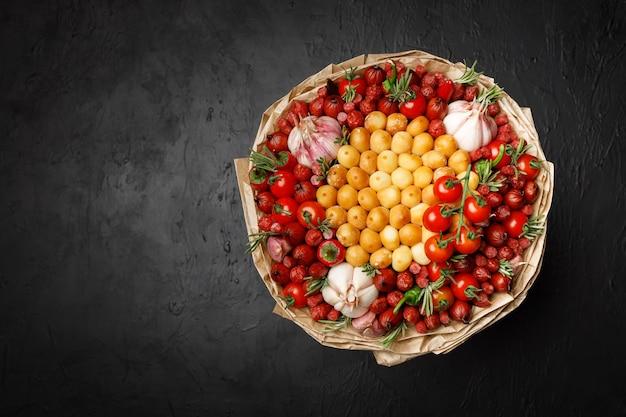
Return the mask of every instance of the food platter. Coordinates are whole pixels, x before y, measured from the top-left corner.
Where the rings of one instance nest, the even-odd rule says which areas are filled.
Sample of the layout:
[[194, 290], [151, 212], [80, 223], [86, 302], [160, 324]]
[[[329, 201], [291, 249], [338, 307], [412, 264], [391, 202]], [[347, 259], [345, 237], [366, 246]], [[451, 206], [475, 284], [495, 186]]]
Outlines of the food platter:
[[[490, 305], [486, 307], [473, 307], [471, 319], [466, 323], [453, 321], [422, 334], [409, 325], [391, 344], [381, 344], [381, 338], [368, 337], [350, 326], [329, 330], [327, 325], [312, 318], [307, 308], [286, 307], [282, 286], [270, 278], [270, 268], [274, 261], [263, 244], [251, 253], [254, 264], [269, 293], [276, 302], [274, 313], [294, 323], [322, 345], [342, 349], [371, 351], [379, 364], [389, 366], [396, 365], [425, 354], [445, 354], [458, 347], [469, 338], [512, 312], [524, 301], [540, 272], [546, 243], [547, 219], [551, 204], [554, 184], [554, 168], [543, 152], [530, 108], [521, 107], [503, 89], [498, 101], [501, 111], [508, 116], [508, 121], [517, 136], [523, 138], [529, 146], [529, 152], [542, 162], [542, 167], [535, 181], [538, 186], [538, 197], [532, 202], [533, 216], [544, 219], [541, 232], [523, 252], [521, 262], [517, 263], [509, 291], [490, 294]], [[331, 81], [337, 84], [346, 75], [346, 71], [354, 69], [355, 74], [362, 74], [365, 69], [372, 66], [384, 66], [388, 61], [399, 62], [407, 68], [413, 68], [420, 64], [430, 73], [440, 72], [450, 79], [457, 79], [467, 72], [468, 68], [464, 63], [455, 63], [422, 51], [413, 50], [400, 53], [362, 55], [338, 64], [332, 64], [305, 79], [272, 105], [263, 113], [257, 134], [251, 144], [253, 150], [261, 149], [268, 135], [277, 129], [277, 124], [285, 115], [294, 101], [303, 101], [309, 103], [317, 97], [319, 88]], [[255, 190], [251, 187], [248, 173], [254, 167], [251, 159], [247, 157], [234, 160], [237, 174], [247, 233], [251, 236], [259, 232], [258, 222], [260, 214], [255, 202]], [[481, 74], [476, 82], [483, 90], [496, 86], [494, 79]]]

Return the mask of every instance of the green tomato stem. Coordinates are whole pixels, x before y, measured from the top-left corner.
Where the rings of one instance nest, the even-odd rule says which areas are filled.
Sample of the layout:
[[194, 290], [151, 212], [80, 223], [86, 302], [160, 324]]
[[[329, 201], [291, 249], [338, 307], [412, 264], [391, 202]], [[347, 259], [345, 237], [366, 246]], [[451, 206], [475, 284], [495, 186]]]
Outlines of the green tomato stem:
[[283, 208], [284, 206], [280, 204], [276, 203], [274, 207], [275, 207], [275, 212], [278, 214], [283, 214], [287, 216], [291, 216], [292, 214], [292, 212]]
[[461, 202], [460, 202], [458, 211], [460, 215], [459, 224], [455, 238], [457, 242], [460, 240], [462, 227], [470, 228], [465, 224], [464, 217], [464, 207], [468, 192], [470, 192], [469, 187], [469, 181], [471, 170], [472, 165], [469, 164], [465, 175], [462, 180], [463, 190], [461, 198]]

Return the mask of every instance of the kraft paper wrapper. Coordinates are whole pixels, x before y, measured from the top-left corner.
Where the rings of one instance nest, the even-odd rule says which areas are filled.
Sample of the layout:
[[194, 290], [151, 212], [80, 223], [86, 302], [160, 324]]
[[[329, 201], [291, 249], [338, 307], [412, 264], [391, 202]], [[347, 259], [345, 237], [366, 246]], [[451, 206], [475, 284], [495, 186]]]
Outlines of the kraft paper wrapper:
[[[371, 351], [379, 365], [392, 366], [428, 353], [443, 354], [450, 352], [469, 338], [507, 315], [523, 302], [540, 272], [546, 240], [547, 222], [546, 229], [524, 253], [523, 262], [517, 269], [510, 293], [494, 293], [491, 297], [492, 305], [487, 308], [473, 307], [473, 314], [469, 324], [454, 322], [426, 334], [418, 334], [412, 326], [387, 349], [383, 348], [380, 339], [364, 337], [351, 327], [331, 332], [323, 332], [326, 326], [312, 320], [307, 309], [285, 309], [285, 303], [280, 299], [281, 287], [269, 278], [271, 259], [265, 249], [255, 251], [252, 255], [254, 264], [271, 295], [277, 302], [272, 312], [294, 322], [313, 338], [325, 346], [342, 349]], [[296, 99], [310, 102], [316, 97], [318, 87], [325, 85], [327, 78], [337, 82], [344, 74], [345, 69], [356, 67], [358, 73], [360, 69], [376, 64], [383, 65], [387, 59], [399, 60], [408, 67], [423, 64], [429, 72], [441, 71], [452, 79], [462, 76], [466, 67], [462, 62], [454, 64], [442, 58], [420, 51], [408, 51], [403, 53], [362, 55], [339, 64], [331, 64], [303, 81], [264, 112], [256, 137], [251, 147], [256, 150], [268, 134], [276, 130], [276, 122], [289, 108], [291, 102]], [[508, 115], [509, 121], [517, 135], [533, 145], [529, 152], [535, 154], [539, 160], [546, 161], [534, 123], [530, 109], [521, 107], [505, 93], [499, 100], [500, 108]], [[234, 160], [235, 164], [248, 235], [258, 232], [257, 221], [259, 216], [254, 203], [254, 194], [249, 184], [247, 173], [252, 166], [247, 157]], [[554, 165], [545, 161], [544, 166], [536, 180], [540, 188], [538, 199], [534, 204], [535, 213], [542, 214], [547, 218], [552, 200], [554, 181]], [[477, 83], [483, 88], [494, 86], [494, 79], [482, 75]]]

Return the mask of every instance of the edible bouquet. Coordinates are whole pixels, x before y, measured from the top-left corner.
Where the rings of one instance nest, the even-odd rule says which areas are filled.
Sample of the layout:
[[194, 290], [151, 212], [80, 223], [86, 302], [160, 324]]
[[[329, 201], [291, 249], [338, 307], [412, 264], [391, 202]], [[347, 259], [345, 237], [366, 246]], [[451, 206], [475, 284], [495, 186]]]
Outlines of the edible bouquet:
[[444, 354], [520, 306], [539, 273], [545, 245], [547, 218], [552, 198], [553, 166], [544, 156], [529, 108], [521, 108], [495, 81], [481, 72], [478, 64], [454, 63], [419, 50], [395, 54], [365, 55], [326, 68], [304, 80], [265, 112], [248, 157], [235, 160], [248, 235], [247, 250], [276, 304], [274, 312], [294, 322], [322, 344], [336, 348], [372, 351], [378, 363], [391, 366], [427, 353]]

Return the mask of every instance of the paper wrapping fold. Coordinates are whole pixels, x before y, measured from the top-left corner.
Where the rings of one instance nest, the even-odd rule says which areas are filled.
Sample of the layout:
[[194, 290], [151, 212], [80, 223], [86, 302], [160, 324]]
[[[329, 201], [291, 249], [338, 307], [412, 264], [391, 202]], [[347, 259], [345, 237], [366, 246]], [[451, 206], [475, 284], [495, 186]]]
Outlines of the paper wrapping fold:
[[[372, 351], [377, 363], [387, 366], [393, 366], [427, 353], [441, 354], [450, 352], [469, 338], [508, 314], [523, 302], [540, 271], [546, 242], [547, 222], [546, 229], [524, 253], [524, 261], [516, 273], [510, 293], [497, 293], [492, 295], [492, 305], [487, 308], [474, 308], [473, 316], [469, 324], [453, 322], [427, 334], [419, 334], [412, 327], [388, 348], [384, 349], [379, 339], [366, 338], [351, 328], [328, 332], [322, 332], [325, 326], [312, 320], [307, 309], [285, 309], [283, 301], [279, 299], [281, 287], [269, 278], [271, 259], [264, 249], [255, 251], [252, 255], [254, 264], [271, 295], [276, 301], [274, 313], [294, 322], [312, 337], [325, 346], [343, 349]], [[383, 65], [387, 59], [399, 60], [410, 68], [422, 63], [429, 72], [441, 71], [453, 80], [463, 74], [466, 67], [462, 62], [454, 64], [442, 58], [420, 51], [408, 51], [403, 53], [362, 55], [339, 64], [332, 64], [306, 79], [267, 109], [264, 113], [252, 148], [256, 150], [268, 134], [276, 130], [276, 122], [285, 112], [294, 99], [310, 102], [316, 97], [318, 87], [325, 85], [327, 78], [337, 82], [344, 74], [344, 70], [353, 67], [359, 69], [376, 64]], [[534, 123], [530, 109], [521, 107], [505, 93], [499, 100], [500, 108], [508, 115], [509, 121], [517, 135], [533, 145], [530, 152], [535, 154], [539, 160], [546, 161]], [[252, 166], [247, 157], [234, 160], [248, 235], [256, 232], [258, 216], [254, 201], [254, 193], [250, 186], [247, 173]], [[554, 168], [552, 163], [544, 162], [545, 168], [535, 180], [540, 187], [539, 197], [534, 204], [535, 212], [547, 216], [551, 205], [554, 185]], [[494, 79], [482, 75], [478, 82], [481, 87], [488, 88], [494, 85]]]

